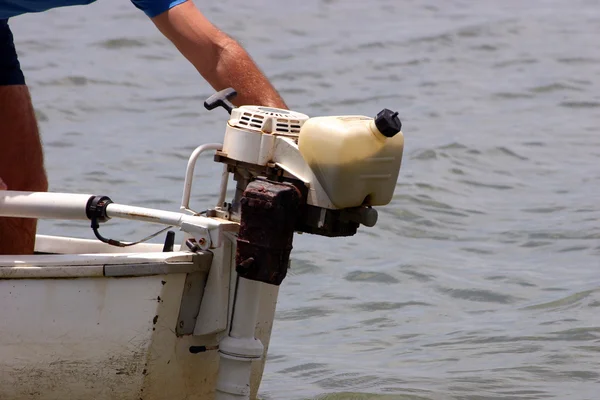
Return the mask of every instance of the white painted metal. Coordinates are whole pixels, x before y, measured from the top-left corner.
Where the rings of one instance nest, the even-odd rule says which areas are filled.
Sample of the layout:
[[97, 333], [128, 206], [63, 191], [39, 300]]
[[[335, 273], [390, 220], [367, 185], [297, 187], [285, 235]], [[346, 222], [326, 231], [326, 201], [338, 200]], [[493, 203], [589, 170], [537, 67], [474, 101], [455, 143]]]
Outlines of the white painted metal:
[[323, 208], [336, 209], [313, 172], [304, 159], [298, 148], [295, 138], [272, 134], [264, 133], [258, 130], [250, 130], [231, 125], [237, 121], [230, 122], [227, 126], [223, 147], [223, 151], [229, 158], [257, 165], [265, 165], [269, 162], [273, 162], [294, 178], [302, 180], [307, 185], [309, 192], [307, 200], [309, 204]]
[[79, 278], [74, 285], [72, 279], [42, 279], [0, 280], [0, 296], [4, 309], [0, 325], [0, 358], [2, 365], [0, 379], [0, 399], [25, 399], [92, 398], [96, 399], [133, 398], [133, 394], [142, 387], [148, 351], [152, 341], [152, 320], [157, 313], [157, 297], [161, 292], [160, 276], [129, 279]]
[[[118, 218], [141, 221], [151, 223], [157, 223], [165, 225], [170, 225], [179, 227], [189, 216], [178, 212], [165, 211], [112, 203], [106, 206], [106, 213], [109, 218]], [[208, 226], [217, 224], [207, 218], [199, 217], [204, 225]]]
[[259, 106], [246, 105], [239, 107], [233, 109], [228, 124], [235, 127], [249, 131], [254, 131], [268, 133], [278, 133], [297, 137], [304, 122], [310, 118], [307, 115], [294, 111], [283, 109]]
[[0, 267], [20, 266], [39, 267], [67, 265], [79, 265], [83, 266], [90, 265], [117, 264], [136, 264], [156, 262], [168, 264], [174, 264], [184, 262], [191, 262], [193, 253], [187, 252], [147, 252], [143, 253], [109, 253], [105, 254], [83, 253], [74, 255], [64, 254], [36, 255], [0, 255]]
[[[0, 273], [6, 279], [0, 279], [0, 300], [3, 310], [0, 324], [0, 399], [53, 399], [140, 400], [194, 400], [214, 398], [219, 362], [217, 346], [225, 330], [201, 336], [195, 335], [176, 337], [175, 330], [185, 279], [185, 273], [123, 278], [109, 278], [101, 275], [101, 266], [147, 262], [175, 265], [188, 261], [193, 254], [186, 252], [164, 253], [159, 252], [146, 253], [0, 256]], [[269, 286], [259, 294], [259, 313], [255, 336], [268, 346], [277, 297], [277, 287]], [[79, 251], [93, 253], [95, 248], [85, 249], [86, 241], [44, 236], [38, 237], [39, 249], [50, 252], [52, 243], [58, 247], [76, 243]], [[264, 358], [253, 362], [250, 387], [252, 395], [256, 394], [264, 366]], [[29, 266], [31, 275], [6, 278], [5, 271]], [[44, 279], [44, 275], [53, 270], [74, 272], [67, 276]], [[232, 293], [226, 292], [224, 305], [227, 318]], [[193, 354], [189, 348], [193, 346], [197, 349], [204, 345], [210, 350]], [[235, 242], [229, 241], [228, 256], [235, 254]], [[224, 280], [233, 275], [230, 270]]]
[[[264, 284], [260, 282], [250, 280], [243, 278], [239, 278], [237, 287], [236, 300], [229, 337], [251, 342], [249, 345], [243, 345], [242, 350], [238, 350], [232, 346], [228, 349], [221, 348], [221, 351], [230, 355], [236, 355], [252, 357], [259, 357], [262, 352], [262, 345], [258, 343], [254, 336], [254, 328], [256, 324], [256, 319], [258, 311], [258, 300], [260, 296], [260, 291]], [[257, 352], [253, 349], [257, 347], [261, 349]], [[251, 354], [247, 354], [249, 349]]]
[[252, 361], [260, 359], [264, 352], [264, 347], [260, 341], [255, 338], [255, 330], [260, 302], [260, 293], [263, 283], [239, 278], [236, 293], [230, 332], [228, 336], [221, 341], [219, 351], [221, 356], [216, 391], [216, 400], [236, 400], [249, 399], [250, 393], [250, 377], [252, 370]]
[[[104, 264], [88, 264], [86, 265], [48, 265], [42, 266], [20, 265], [0, 268], [0, 279], [33, 279], [56, 278], [79, 278], [104, 277]], [[0, 257], [0, 263], [2, 263], [2, 257]]]
[[[156, 243], [140, 243], [132, 246], [124, 247], [116, 247], [96, 240], [59, 236], [52, 236], [37, 234], [35, 243], [36, 251], [43, 253], [71, 254], [116, 253], [130, 253], [161, 252], [164, 244]], [[173, 251], [180, 251], [180, 245], [173, 245]]]
[[8, 217], [52, 218], [63, 219], [87, 219], [86, 214], [86, 204], [93, 195], [86, 194], [52, 193], [28, 192], [4, 190], [0, 192], [0, 215]]
[[336, 209], [325, 191], [315, 175], [302, 156], [298, 149], [298, 145], [293, 139], [282, 137], [277, 137], [273, 154], [273, 162], [289, 174], [294, 177], [301, 180], [307, 185], [308, 189], [307, 203], [321, 208]]
[[[59, 193], [0, 191], [0, 217], [16, 217], [62, 219], [88, 219], [86, 214], [87, 202], [91, 196]], [[223, 232], [229, 229], [235, 229], [236, 223], [225, 220], [185, 214], [181, 213], [111, 203], [106, 206], [106, 213], [108, 217], [141, 221], [179, 227], [183, 230], [194, 235], [202, 249], [215, 248], [220, 246]]]
[[231, 285], [231, 280], [232, 270], [234, 276], [235, 260], [235, 239], [227, 235], [222, 246], [213, 251], [213, 261], [212, 266], [208, 274], [206, 287], [194, 331], [194, 335], [206, 335], [215, 334], [226, 330], [231, 309], [230, 304], [230, 287], [236, 287]]
[[263, 134], [259, 131], [251, 131], [232, 125], [228, 123], [223, 144], [223, 151], [227, 156], [229, 158], [239, 161], [253, 164], [257, 164], [261, 146], [261, 141]]
[[223, 225], [235, 225], [223, 220], [217, 220], [200, 216], [193, 216], [180, 213], [117, 204], [111, 203], [106, 208], [106, 214], [111, 218], [120, 218], [174, 226], [178, 227], [194, 236], [202, 249], [216, 248], [221, 245], [221, 238], [223, 230]]
[[223, 146], [223, 152], [227, 154], [228, 158], [256, 165], [265, 165], [273, 159], [274, 140], [278, 135], [282, 135], [297, 138], [301, 127], [309, 117], [304, 114], [292, 111], [258, 106], [242, 106], [233, 110], [227, 125]]
[[222, 144], [218, 143], [210, 143], [199, 146], [195, 149], [188, 160], [184, 184], [184, 189], [182, 197], [181, 209], [184, 210], [190, 211], [194, 214], [193, 210], [189, 210], [189, 203], [193, 178], [194, 171], [196, 162], [198, 158], [203, 152], [211, 150], [218, 150], [222, 148]]
[[276, 136], [269, 134], [264, 134], [261, 138], [261, 142], [259, 152], [257, 156], [256, 163], [259, 165], [265, 165], [273, 160], [274, 144]]
[[221, 177], [221, 182], [220, 186], [219, 197], [216, 206], [219, 207], [223, 207], [223, 205], [226, 199], [226, 195], [228, 183], [229, 175], [228, 169], [227, 165], [223, 165], [223, 169]]

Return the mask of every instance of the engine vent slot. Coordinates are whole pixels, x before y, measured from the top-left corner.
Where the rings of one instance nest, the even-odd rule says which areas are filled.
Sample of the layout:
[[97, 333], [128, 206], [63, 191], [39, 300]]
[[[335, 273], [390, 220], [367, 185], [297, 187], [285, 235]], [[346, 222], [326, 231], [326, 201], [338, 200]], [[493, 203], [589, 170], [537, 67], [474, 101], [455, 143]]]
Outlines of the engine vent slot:
[[303, 124], [309, 117], [303, 114], [297, 112], [274, 108], [255, 106], [243, 106], [233, 110], [231, 116], [230, 122], [240, 128], [294, 138], [298, 137], [301, 128]]

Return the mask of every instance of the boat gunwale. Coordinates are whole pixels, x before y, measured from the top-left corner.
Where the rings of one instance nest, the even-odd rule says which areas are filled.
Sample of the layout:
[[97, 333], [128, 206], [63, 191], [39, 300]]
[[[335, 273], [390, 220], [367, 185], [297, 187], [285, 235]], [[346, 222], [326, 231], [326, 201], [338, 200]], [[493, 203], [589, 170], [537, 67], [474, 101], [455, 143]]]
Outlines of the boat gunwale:
[[69, 278], [114, 278], [193, 273], [198, 272], [208, 272], [211, 264], [213, 255], [209, 252], [171, 252], [167, 253], [136, 253], [86, 254], [70, 254], [14, 256], [0, 256], [0, 279], [46, 279]]

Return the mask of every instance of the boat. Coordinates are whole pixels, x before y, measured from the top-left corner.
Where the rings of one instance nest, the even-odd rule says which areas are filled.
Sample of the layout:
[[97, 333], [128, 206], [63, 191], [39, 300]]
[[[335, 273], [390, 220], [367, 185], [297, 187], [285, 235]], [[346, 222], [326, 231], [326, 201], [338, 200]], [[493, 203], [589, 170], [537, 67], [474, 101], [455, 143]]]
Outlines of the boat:
[[[360, 226], [372, 227], [378, 219], [374, 206], [389, 203], [398, 177], [404, 142], [397, 114], [386, 109], [375, 118], [350, 116], [310, 118], [298, 112], [254, 106], [234, 107], [230, 101], [237, 93], [232, 88], [213, 94], [204, 104], [209, 110], [222, 106], [230, 114], [223, 143], [202, 144], [191, 155], [187, 164], [180, 213], [116, 203], [109, 196], [96, 194], [0, 191], [0, 217], [88, 221], [97, 239], [36, 234], [35, 252], [31, 255], [0, 255], [0, 301], [3, 309], [0, 321], [0, 398], [4, 400], [39, 399], [152, 400], [243, 399], [256, 398], [263, 373], [273, 324], [279, 289], [289, 267], [293, 236], [297, 232], [333, 237], [354, 235]], [[356, 170], [332, 169], [329, 161], [302, 150], [302, 135], [319, 139], [340, 124], [352, 125], [349, 130], [338, 134], [365, 138], [377, 129], [387, 134], [378, 138], [377, 153], [353, 160], [352, 166], [365, 171], [356, 175]], [[218, 204], [199, 212], [190, 208], [194, 168], [200, 154], [210, 151], [223, 168]], [[119, 218], [161, 225], [158, 234], [165, 233], [164, 243], [128, 242], [103, 237], [100, 227]], [[232, 202], [225, 202], [230, 176], [237, 182]], [[350, 173], [358, 185], [340, 187], [336, 182]], [[179, 244], [174, 241], [176, 228], [184, 234]], [[331, 153], [325, 142], [312, 148]]]

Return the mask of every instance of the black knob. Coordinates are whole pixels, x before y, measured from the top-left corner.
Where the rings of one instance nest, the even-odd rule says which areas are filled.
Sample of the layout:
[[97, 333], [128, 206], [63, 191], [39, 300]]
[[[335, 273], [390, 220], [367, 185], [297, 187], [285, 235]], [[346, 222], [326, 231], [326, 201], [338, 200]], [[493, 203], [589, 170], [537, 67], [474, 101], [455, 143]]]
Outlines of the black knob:
[[378, 113], [375, 119], [375, 124], [378, 130], [385, 136], [389, 138], [394, 136], [401, 131], [402, 124], [398, 116], [398, 112], [394, 112], [388, 109], [384, 109]]
[[220, 106], [226, 109], [230, 115], [235, 106], [228, 100], [233, 99], [238, 93], [232, 88], [227, 88], [216, 93], [209, 97], [204, 103], [204, 105], [207, 110], [211, 110], [215, 108]]

